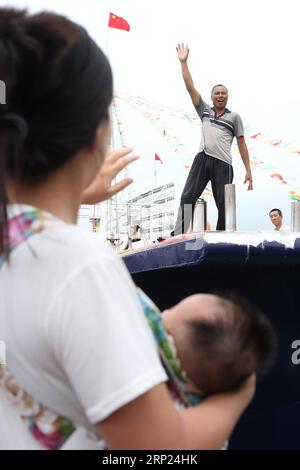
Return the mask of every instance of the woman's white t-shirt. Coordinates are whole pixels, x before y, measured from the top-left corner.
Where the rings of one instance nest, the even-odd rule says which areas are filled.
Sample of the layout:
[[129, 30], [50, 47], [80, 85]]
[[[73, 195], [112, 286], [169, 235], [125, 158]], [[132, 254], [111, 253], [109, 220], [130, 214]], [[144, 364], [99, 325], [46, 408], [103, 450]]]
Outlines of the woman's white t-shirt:
[[[115, 411], [158, 384], [166, 380], [166, 375], [160, 363], [156, 345], [140, 307], [135, 287], [121, 259], [101, 240], [94, 234], [84, 231], [77, 226], [67, 224], [47, 214], [46, 229], [28, 238], [12, 251], [9, 263], [5, 263], [0, 270], [0, 339], [6, 343], [7, 353], [7, 365], [21, 386], [35, 398], [52, 410], [65, 416], [86, 429], [93, 429], [93, 424], [103, 420]], [[10, 213], [35, 209], [28, 206], [10, 206]]]

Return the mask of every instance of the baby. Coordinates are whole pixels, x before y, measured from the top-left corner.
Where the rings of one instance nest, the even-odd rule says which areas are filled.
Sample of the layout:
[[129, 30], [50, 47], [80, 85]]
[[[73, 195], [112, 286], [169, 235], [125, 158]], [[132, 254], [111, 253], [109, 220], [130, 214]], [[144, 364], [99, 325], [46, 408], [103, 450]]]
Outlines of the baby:
[[274, 356], [276, 341], [275, 332], [268, 318], [249, 302], [232, 294], [222, 296], [209, 294], [197, 294], [189, 296], [171, 308], [160, 313], [157, 308], [143, 292], [139, 291], [143, 309], [159, 346], [162, 360], [169, 373], [171, 379], [175, 379], [182, 401], [186, 404], [194, 404], [205, 395], [224, 392], [238, 388], [246, 378], [254, 372], [260, 371], [270, 365]]

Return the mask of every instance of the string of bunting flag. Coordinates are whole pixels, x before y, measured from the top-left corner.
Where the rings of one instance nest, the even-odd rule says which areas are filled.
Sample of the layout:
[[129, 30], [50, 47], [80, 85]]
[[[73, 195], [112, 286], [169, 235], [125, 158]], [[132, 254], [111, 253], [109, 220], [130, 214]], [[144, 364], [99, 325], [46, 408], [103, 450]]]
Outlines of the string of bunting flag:
[[[193, 113], [188, 113], [181, 109], [177, 110], [170, 107], [157, 104], [138, 96], [134, 96], [126, 93], [116, 92], [114, 97], [116, 105], [116, 109], [118, 109], [118, 101], [126, 104], [133, 108], [149, 122], [170, 145], [176, 155], [182, 158], [185, 169], [189, 171], [191, 163], [191, 158], [186, 158], [188, 152], [183, 142], [179, 140], [175, 129], [170, 127], [167, 117], [170, 116], [177, 119], [186, 121], [190, 126], [201, 129], [201, 122], [197, 115]], [[283, 160], [289, 155], [297, 158], [300, 153], [300, 147], [269, 136], [257, 131], [252, 127], [246, 124], [245, 129], [245, 138], [247, 139], [250, 149], [250, 156], [251, 164], [266, 173], [274, 180], [284, 185], [289, 193], [292, 200], [300, 200], [300, 182], [299, 177], [287, 176], [287, 171], [282, 170], [271, 162], [266, 161], [264, 156], [256, 144], [261, 144], [268, 145], [286, 151], [282, 152]], [[208, 186], [206, 196], [211, 197], [212, 195], [211, 188]]]

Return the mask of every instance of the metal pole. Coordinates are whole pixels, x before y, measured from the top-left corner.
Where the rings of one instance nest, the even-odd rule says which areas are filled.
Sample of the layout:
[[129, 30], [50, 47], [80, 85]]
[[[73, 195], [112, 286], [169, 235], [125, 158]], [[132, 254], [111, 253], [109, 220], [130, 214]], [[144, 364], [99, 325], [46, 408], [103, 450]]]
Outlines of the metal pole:
[[292, 201], [291, 206], [291, 231], [294, 232], [300, 232], [300, 201]]
[[205, 200], [201, 198], [199, 198], [196, 202], [194, 209], [193, 219], [192, 226], [192, 231], [194, 232], [198, 232], [205, 231], [207, 227], [207, 204]]
[[[116, 238], [119, 239], [120, 239], [120, 235], [119, 220], [119, 215], [118, 200], [118, 196], [117, 194], [114, 196], [115, 200], [115, 204], [116, 222]], [[120, 249], [118, 245], [117, 244], [116, 250], [119, 254], [120, 250]], [[116, 180], [116, 179], [114, 179], [113, 181], [115, 184]]]
[[128, 249], [131, 249], [132, 247], [132, 221], [131, 210], [131, 206], [129, 203], [127, 206], [127, 224], [128, 242]]
[[224, 189], [225, 193], [225, 230], [231, 232], [236, 231], [236, 204], [235, 185], [233, 184], [226, 184]]
[[152, 222], [153, 216], [154, 194], [152, 189], [152, 199], [150, 201], [150, 208], [149, 225], [149, 231], [150, 243], [154, 242], [153, 241], [153, 226]]
[[111, 234], [112, 225], [111, 216], [111, 199], [108, 199], [106, 203], [107, 213], [107, 224], [106, 226], [107, 238], [109, 238]]

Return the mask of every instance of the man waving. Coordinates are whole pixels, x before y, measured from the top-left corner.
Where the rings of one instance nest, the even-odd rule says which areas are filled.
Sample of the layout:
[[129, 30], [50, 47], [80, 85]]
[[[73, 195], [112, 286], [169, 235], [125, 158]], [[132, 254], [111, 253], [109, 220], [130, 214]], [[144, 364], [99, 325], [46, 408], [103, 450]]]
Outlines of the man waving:
[[217, 230], [225, 230], [225, 212], [224, 189], [225, 184], [232, 183], [233, 177], [231, 150], [232, 140], [236, 137], [239, 151], [246, 170], [244, 183], [248, 183], [248, 190], [253, 190], [253, 184], [248, 151], [244, 137], [244, 131], [241, 117], [236, 113], [231, 111], [226, 107], [228, 99], [228, 90], [223, 84], [217, 84], [212, 89], [211, 96], [213, 107], [204, 102], [200, 94], [195, 87], [187, 63], [189, 52], [188, 45], [178, 44], [177, 48], [178, 58], [180, 62], [184, 83], [202, 123], [202, 137], [199, 151], [194, 160], [181, 196], [180, 206], [174, 230], [170, 235], [176, 235], [187, 232], [191, 221], [192, 209], [204, 190], [208, 182], [211, 181], [212, 189], [218, 212]]

